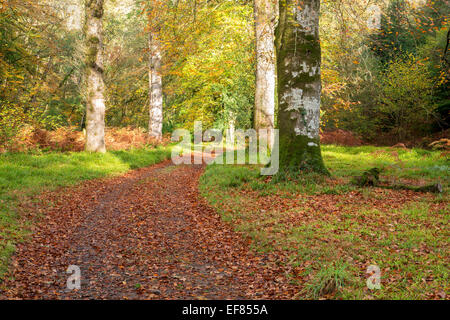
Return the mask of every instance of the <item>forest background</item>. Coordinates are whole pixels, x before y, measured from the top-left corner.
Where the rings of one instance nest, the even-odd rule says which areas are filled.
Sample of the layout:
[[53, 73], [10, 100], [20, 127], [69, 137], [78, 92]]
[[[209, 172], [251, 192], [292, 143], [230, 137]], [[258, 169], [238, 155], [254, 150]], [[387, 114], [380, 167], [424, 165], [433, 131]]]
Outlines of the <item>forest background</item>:
[[[321, 128], [323, 132], [351, 132], [357, 143], [392, 145], [398, 143], [426, 147], [430, 142], [448, 135], [450, 102], [448, 53], [450, 12], [449, 1], [365, 0], [323, 0], [321, 12], [322, 77], [323, 90], [321, 112]], [[164, 113], [163, 132], [167, 133], [177, 128], [192, 128], [195, 120], [203, 121], [203, 126], [225, 129], [232, 120], [237, 128], [251, 128], [253, 124], [255, 85], [255, 47], [253, 2], [238, 0], [211, 0], [146, 1], [138, 0], [116, 1], [107, 1], [104, 21], [105, 40], [106, 124], [110, 133], [121, 128], [145, 134], [149, 122], [148, 99], [148, 33], [152, 26], [151, 16], [157, 17], [164, 54], [162, 71], [164, 95]], [[19, 150], [26, 140], [41, 135], [64, 135], [56, 148], [71, 150], [82, 133], [85, 120], [83, 22], [82, 2], [75, 0], [0, 0], [0, 150]], [[373, 27], [370, 22], [379, 11], [381, 15], [380, 26]], [[30, 142], [51, 148], [42, 138]]]

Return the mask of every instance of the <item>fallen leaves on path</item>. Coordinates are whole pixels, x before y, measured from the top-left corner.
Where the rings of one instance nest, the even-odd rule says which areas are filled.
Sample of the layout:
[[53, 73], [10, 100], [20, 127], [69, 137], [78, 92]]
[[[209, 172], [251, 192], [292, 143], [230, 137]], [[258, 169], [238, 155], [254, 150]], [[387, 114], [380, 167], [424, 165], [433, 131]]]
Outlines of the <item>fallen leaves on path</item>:
[[[13, 258], [11, 272], [5, 284], [8, 289], [0, 293], [1, 298], [32, 299], [242, 299], [286, 299], [295, 296], [299, 289], [289, 283], [275, 253], [265, 254], [255, 254], [249, 248], [249, 242], [233, 231], [220, 218], [198, 195], [198, 179], [203, 171], [203, 166], [187, 166], [173, 167], [167, 162], [152, 167], [133, 171], [120, 177], [85, 182], [80, 186], [42, 194], [37, 201], [29, 202], [23, 207], [24, 214], [34, 215], [41, 213], [40, 222], [33, 227], [33, 234], [31, 240], [18, 245], [17, 251]], [[69, 265], [78, 265], [81, 269], [81, 290], [67, 290], [66, 282], [69, 276], [66, 272]]]

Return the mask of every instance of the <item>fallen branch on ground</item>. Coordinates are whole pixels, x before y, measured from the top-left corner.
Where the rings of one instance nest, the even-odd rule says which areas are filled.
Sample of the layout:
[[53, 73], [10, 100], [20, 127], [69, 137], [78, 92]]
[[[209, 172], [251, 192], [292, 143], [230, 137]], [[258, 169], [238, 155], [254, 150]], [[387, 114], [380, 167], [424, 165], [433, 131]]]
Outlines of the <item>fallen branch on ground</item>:
[[386, 185], [379, 183], [381, 182], [379, 176], [383, 169], [377, 168], [373, 168], [366, 171], [360, 176], [354, 177], [352, 183], [360, 187], [364, 187], [373, 186], [397, 190], [409, 190], [417, 192], [443, 193], [443, 187], [441, 183], [437, 183], [424, 186], [410, 186], [402, 184]]

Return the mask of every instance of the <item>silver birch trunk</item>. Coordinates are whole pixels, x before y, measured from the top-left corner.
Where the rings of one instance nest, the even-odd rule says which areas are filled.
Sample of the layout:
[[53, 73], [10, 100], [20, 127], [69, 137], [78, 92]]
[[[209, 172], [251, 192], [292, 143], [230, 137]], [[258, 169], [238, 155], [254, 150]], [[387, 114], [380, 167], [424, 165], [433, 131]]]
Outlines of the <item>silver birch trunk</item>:
[[274, 33], [275, 7], [274, 0], [254, 0], [254, 15], [255, 25], [256, 47], [256, 82], [254, 120], [255, 130], [264, 129], [269, 129], [268, 139], [270, 144], [273, 139], [275, 100], [275, 84], [276, 80], [275, 69], [275, 56]]
[[149, 64], [150, 64], [149, 71], [149, 101], [150, 99], [149, 108], [149, 135], [157, 139], [162, 139], [163, 110], [163, 103], [162, 82], [161, 69], [162, 65], [161, 60], [161, 44], [155, 33], [150, 32], [149, 39], [149, 47], [150, 51]]
[[95, 152], [106, 152], [105, 141], [105, 100], [104, 96], [105, 86], [103, 76], [103, 21], [102, 21], [104, 10], [103, 6], [104, 0], [85, 0], [85, 30], [84, 28], [86, 43], [86, 103], [86, 142], [85, 147], [86, 151]]
[[278, 89], [279, 107], [278, 120], [280, 139], [280, 169], [291, 171], [306, 170], [328, 173], [323, 163], [320, 147], [319, 130], [321, 91], [321, 49], [319, 35], [320, 0], [287, 0], [280, 2], [280, 14], [276, 40], [277, 56]]
[[227, 138], [227, 144], [228, 142], [227, 148], [232, 149], [234, 149], [235, 141], [235, 118], [233, 114], [231, 113], [230, 113], [228, 121]]

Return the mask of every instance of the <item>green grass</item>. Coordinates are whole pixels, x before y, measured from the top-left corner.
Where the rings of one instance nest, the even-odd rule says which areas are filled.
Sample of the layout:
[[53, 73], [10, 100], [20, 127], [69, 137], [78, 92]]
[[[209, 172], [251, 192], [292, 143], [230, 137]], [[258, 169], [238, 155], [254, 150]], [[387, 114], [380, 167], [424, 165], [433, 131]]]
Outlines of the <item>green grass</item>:
[[411, 149], [411, 150], [392, 148], [382, 148], [371, 146], [355, 147], [327, 146], [322, 147], [323, 156], [326, 164], [334, 176], [343, 177], [360, 174], [363, 171], [375, 167], [385, 168], [384, 174], [399, 178], [413, 178], [417, 179], [422, 178], [429, 179], [437, 179], [448, 183], [450, 168], [450, 162], [448, 158], [441, 156], [441, 152], [418, 149]]
[[[442, 292], [449, 294], [450, 286], [448, 266], [449, 262], [448, 248], [450, 235], [448, 195], [449, 179], [449, 159], [441, 157], [441, 153], [417, 149], [410, 150], [370, 147], [347, 147], [323, 146], [324, 161], [333, 175], [332, 179], [311, 174], [300, 175], [293, 180], [281, 181], [259, 176], [259, 166], [209, 165], [200, 180], [200, 191], [213, 207], [239, 232], [253, 240], [252, 245], [257, 252], [278, 251], [291, 272], [290, 278], [302, 288], [297, 298], [317, 298], [321, 296], [343, 299], [424, 299], [440, 297]], [[382, 175], [385, 180], [420, 184], [440, 181], [444, 187], [444, 193], [440, 195], [418, 194], [414, 198], [399, 191], [376, 188], [360, 188], [350, 184], [351, 178], [373, 167], [384, 167]], [[382, 286], [380, 290], [368, 290], [366, 283], [366, 270], [369, 265], [378, 265], [381, 269]], [[327, 287], [335, 288], [333, 295], [327, 294]]]
[[351, 280], [351, 274], [348, 270], [348, 264], [338, 259], [337, 262], [329, 266], [323, 266], [317, 274], [313, 281], [306, 286], [306, 294], [312, 298], [317, 299], [329, 292], [336, 291], [341, 291], [344, 286], [348, 284]]
[[16, 207], [18, 202], [26, 197], [30, 197], [43, 191], [76, 184], [84, 180], [122, 174], [130, 170], [158, 163], [170, 157], [170, 147], [153, 149], [136, 149], [125, 151], [114, 151], [101, 154], [81, 152], [77, 153], [57, 153], [27, 154], [21, 153], [0, 155], [0, 279], [6, 270], [9, 257], [14, 251], [14, 245], [19, 241], [23, 241], [27, 234], [27, 228], [21, 224]]

